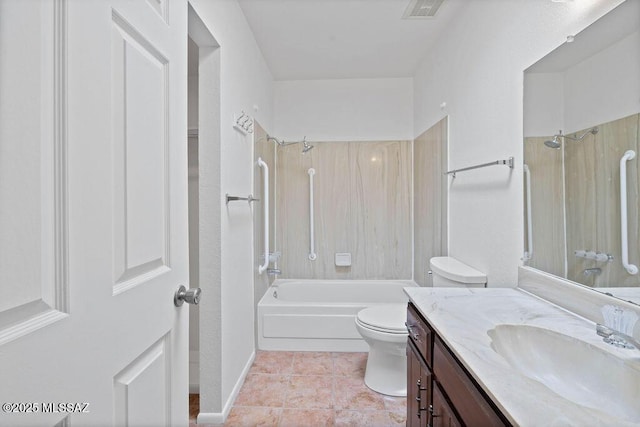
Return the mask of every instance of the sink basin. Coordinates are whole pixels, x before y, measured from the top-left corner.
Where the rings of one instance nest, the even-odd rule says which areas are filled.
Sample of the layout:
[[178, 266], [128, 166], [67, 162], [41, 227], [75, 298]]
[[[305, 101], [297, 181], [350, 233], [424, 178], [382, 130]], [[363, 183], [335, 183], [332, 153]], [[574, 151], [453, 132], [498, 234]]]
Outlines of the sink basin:
[[497, 326], [488, 332], [493, 350], [501, 356], [516, 370], [524, 376], [539, 382], [562, 397], [584, 407], [593, 408], [606, 414], [610, 417], [640, 423], [640, 369], [593, 345], [570, 336], [539, 327], [524, 325], [504, 325]]

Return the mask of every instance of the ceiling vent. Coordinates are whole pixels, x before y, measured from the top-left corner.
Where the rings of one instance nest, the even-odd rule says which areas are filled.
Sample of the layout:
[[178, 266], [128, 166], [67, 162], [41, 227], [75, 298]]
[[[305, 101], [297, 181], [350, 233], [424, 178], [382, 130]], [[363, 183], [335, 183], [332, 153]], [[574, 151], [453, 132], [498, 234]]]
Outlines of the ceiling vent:
[[409, 4], [406, 9], [403, 15], [402, 19], [424, 19], [433, 18], [440, 7], [444, 0], [410, 0]]

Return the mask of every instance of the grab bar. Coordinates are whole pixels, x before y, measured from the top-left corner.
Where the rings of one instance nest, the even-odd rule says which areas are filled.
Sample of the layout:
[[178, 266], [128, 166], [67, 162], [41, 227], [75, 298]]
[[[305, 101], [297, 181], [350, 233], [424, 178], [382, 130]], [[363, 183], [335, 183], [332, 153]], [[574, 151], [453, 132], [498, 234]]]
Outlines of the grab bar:
[[523, 168], [525, 177], [526, 193], [526, 199], [527, 209], [526, 213], [527, 231], [527, 249], [524, 254], [523, 260], [528, 261], [532, 259], [533, 251], [532, 219], [531, 194], [531, 181], [530, 170], [527, 164], [524, 164]]
[[258, 267], [258, 273], [261, 274], [266, 270], [269, 264], [269, 193], [269, 172], [268, 165], [259, 157], [257, 161], [257, 165], [262, 168], [263, 174], [263, 193], [262, 197], [264, 201], [263, 204], [264, 236], [264, 263]]
[[621, 257], [623, 266], [629, 274], [634, 275], [638, 273], [638, 267], [633, 264], [629, 264], [628, 255], [627, 208], [627, 187], [626, 166], [626, 162], [635, 158], [636, 153], [632, 150], [628, 150], [621, 158], [620, 163], [620, 192], [621, 214], [621, 240], [622, 244], [621, 253], [622, 251]]
[[309, 213], [310, 221], [310, 251], [308, 257], [312, 261], [316, 260], [317, 256], [315, 252], [314, 231], [314, 189], [313, 178], [315, 174], [315, 169], [309, 167], [308, 172], [309, 176], [310, 194], [310, 200], [309, 204], [310, 208], [310, 215]]

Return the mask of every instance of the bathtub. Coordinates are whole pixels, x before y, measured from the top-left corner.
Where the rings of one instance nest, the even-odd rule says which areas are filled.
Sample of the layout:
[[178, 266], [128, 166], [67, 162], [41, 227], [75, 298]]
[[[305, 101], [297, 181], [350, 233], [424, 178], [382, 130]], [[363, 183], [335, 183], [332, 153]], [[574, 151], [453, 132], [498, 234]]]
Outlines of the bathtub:
[[275, 281], [258, 303], [257, 312], [258, 322], [258, 349], [265, 350], [309, 351], [367, 351], [368, 347], [355, 328], [355, 315], [362, 309], [369, 306], [396, 303], [406, 304], [409, 300], [402, 288], [417, 286], [415, 282], [403, 280], [305, 280], [285, 279]]

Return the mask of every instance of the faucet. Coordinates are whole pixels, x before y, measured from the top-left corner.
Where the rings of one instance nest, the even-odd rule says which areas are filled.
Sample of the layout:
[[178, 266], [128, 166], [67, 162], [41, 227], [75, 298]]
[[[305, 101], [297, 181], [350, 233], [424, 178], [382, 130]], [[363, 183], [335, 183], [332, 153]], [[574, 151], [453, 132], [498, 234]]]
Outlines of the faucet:
[[586, 268], [588, 269], [584, 269], [583, 272], [584, 276], [588, 277], [591, 276], [596, 276], [601, 274], [602, 272], [601, 268]]
[[629, 349], [636, 349], [640, 350], [640, 343], [634, 338], [630, 336], [601, 324], [597, 324], [596, 331], [598, 335], [604, 337], [603, 341], [609, 344], [613, 345], [617, 347]]
[[276, 276], [281, 274], [281, 270], [280, 269], [272, 268], [268, 268], [267, 270], [267, 274], [272, 276]]

